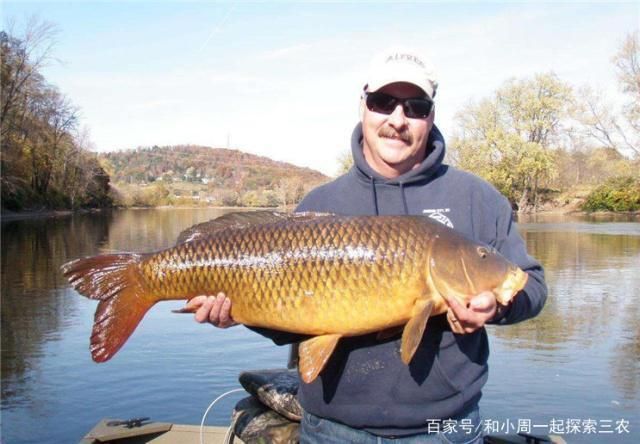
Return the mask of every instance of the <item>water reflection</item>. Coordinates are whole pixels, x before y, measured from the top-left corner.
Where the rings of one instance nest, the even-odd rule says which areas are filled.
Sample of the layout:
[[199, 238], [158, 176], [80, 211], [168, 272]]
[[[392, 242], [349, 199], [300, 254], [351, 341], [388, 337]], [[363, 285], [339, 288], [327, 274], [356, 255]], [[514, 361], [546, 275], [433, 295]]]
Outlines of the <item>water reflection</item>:
[[3, 408], [14, 403], [35, 406], [39, 397], [32, 393], [34, 378], [41, 377], [40, 363], [47, 346], [59, 339], [61, 334], [77, 315], [77, 305], [81, 300], [73, 292], [62, 290], [69, 286], [60, 271], [60, 266], [69, 260], [110, 251], [151, 251], [172, 245], [180, 231], [192, 225], [221, 215], [225, 211], [210, 209], [169, 211], [149, 210], [113, 211], [47, 218], [7, 221], [2, 223], [2, 261], [1, 286], [2, 357], [1, 362], [2, 380], [1, 391]]
[[607, 377], [623, 399], [637, 402], [640, 388], [640, 275], [640, 225], [636, 223], [615, 222], [610, 224], [596, 223], [570, 224], [554, 221], [541, 224], [528, 222], [520, 223], [520, 230], [532, 255], [539, 259], [545, 267], [549, 293], [548, 301], [541, 315], [531, 321], [503, 328], [493, 328], [492, 333], [500, 342], [500, 346], [512, 350], [530, 349], [536, 351], [526, 357], [531, 361], [542, 360], [555, 363], [560, 368], [582, 353], [603, 353], [599, 357], [608, 367], [606, 374], [597, 377]]
[[59, 333], [74, 314], [75, 299], [65, 298], [62, 289], [68, 285], [58, 269], [69, 258], [74, 258], [92, 253], [96, 245], [102, 244], [107, 237], [111, 216], [107, 213], [96, 217], [92, 215], [7, 222], [2, 224], [2, 309], [1, 313], [2, 327], [2, 397], [3, 403], [15, 397], [26, 399], [25, 392], [31, 385], [30, 380], [38, 371], [39, 358], [43, 355], [43, 347], [49, 342], [57, 340]]
[[[182, 229], [220, 215], [225, 212], [209, 209], [130, 210], [47, 219], [2, 222], [2, 382], [3, 442], [37, 442], [42, 440], [33, 430], [35, 424], [49, 424], [42, 429], [55, 430], [62, 442], [77, 441], [100, 417], [110, 414], [109, 406], [118, 405], [118, 413], [131, 411], [133, 415], [147, 414], [152, 407], [161, 412], [161, 420], [197, 422], [202, 411], [193, 398], [201, 397], [205, 408], [210, 400], [201, 389], [168, 391], [156, 388], [175, 386], [175, 372], [187, 387], [188, 381], [209, 376], [211, 364], [195, 346], [186, 347], [185, 331], [211, 342], [213, 335], [227, 342], [230, 336], [217, 336], [192, 322], [176, 322], [173, 314], [157, 314], [135, 334], [142, 344], [136, 351], [134, 343], [115, 361], [99, 366], [90, 362], [87, 344], [95, 305], [70, 290], [59, 269], [64, 262], [79, 257], [114, 251], [153, 251], [172, 245]], [[544, 264], [551, 295], [542, 314], [532, 321], [512, 326], [491, 328], [493, 378], [507, 395], [521, 387], [509, 381], [515, 364], [525, 372], [546, 367], [566, 387], [580, 387], [570, 402], [573, 415], [579, 416], [575, 409], [585, 402], [584, 388], [596, 384], [606, 393], [598, 398], [605, 412], [613, 398], [620, 403], [621, 415], [640, 422], [636, 412], [640, 402], [640, 224], [630, 217], [605, 221], [595, 218], [521, 218], [519, 226], [530, 252]], [[215, 370], [225, 367], [225, 382], [234, 382], [236, 370], [261, 360], [272, 363], [271, 344], [249, 342], [258, 335], [234, 330], [236, 353], [231, 350], [225, 362], [216, 357]], [[561, 413], [567, 399], [558, 399], [557, 388], [541, 385], [538, 393], [525, 393], [523, 403], [550, 402]], [[501, 406], [502, 399], [493, 385], [482, 402]], [[171, 360], [171, 366], [145, 366], [141, 364], [162, 355]], [[123, 398], [115, 386], [129, 379], [136, 381], [134, 385], [123, 384], [121, 389], [138, 395]], [[246, 364], [245, 347], [261, 352], [251, 354], [253, 363]], [[503, 378], [499, 364], [513, 356], [519, 363], [506, 363]], [[160, 392], [167, 398], [166, 404], [149, 399]], [[87, 405], [83, 390], [100, 400]], [[223, 411], [217, 417], [221, 424], [229, 418]], [[572, 370], [566, 376], [560, 372], [564, 367]], [[155, 371], [151, 381], [148, 372]]]
[[620, 391], [624, 399], [628, 401], [635, 400], [640, 392], [640, 326], [638, 326], [638, 320], [640, 317], [640, 313], [637, 306], [633, 306], [625, 315], [623, 321], [625, 325], [624, 331], [629, 326], [629, 331], [620, 337], [620, 342], [615, 345], [613, 353], [609, 359], [609, 363], [612, 370], [610, 377], [613, 383]]

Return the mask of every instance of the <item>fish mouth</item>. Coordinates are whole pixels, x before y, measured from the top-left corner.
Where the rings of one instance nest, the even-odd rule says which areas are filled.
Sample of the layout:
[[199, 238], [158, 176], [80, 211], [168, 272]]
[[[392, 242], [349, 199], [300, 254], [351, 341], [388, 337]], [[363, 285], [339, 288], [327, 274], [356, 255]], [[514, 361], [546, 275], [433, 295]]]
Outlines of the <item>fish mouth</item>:
[[524, 288], [528, 279], [528, 274], [523, 271], [518, 267], [514, 267], [509, 272], [507, 277], [500, 286], [494, 289], [493, 292], [498, 302], [503, 305], [507, 305], [516, 294]]

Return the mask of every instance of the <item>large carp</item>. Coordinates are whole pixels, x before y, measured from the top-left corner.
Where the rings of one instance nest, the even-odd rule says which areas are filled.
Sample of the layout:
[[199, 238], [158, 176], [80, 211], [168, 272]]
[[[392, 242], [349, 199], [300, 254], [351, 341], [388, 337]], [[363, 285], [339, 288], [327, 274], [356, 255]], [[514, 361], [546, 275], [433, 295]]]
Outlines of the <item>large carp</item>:
[[63, 265], [63, 272], [75, 289], [86, 297], [99, 300], [91, 340], [91, 353], [95, 362], [107, 361], [117, 352], [134, 330], [146, 312], [157, 302], [163, 300], [189, 299], [197, 295], [224, 292], [232, 301], [232, 318], [239, 323], [314, 336], [300, 344], [300, 373], [305, 382], [313, 381], [322, 369], [342, 336], [360, 335], [404, 325], [401, 344], [401, 359], [408, 364], [420, 342], [429, 317], [447, 311], [446, 296], [467, 305], [470, 296], [490, 290], [501, 304], [506, 304], [526, 284], [527, 274], [489, 247], [469, 239], [441, 224], [419, 216], [343, 216], [313, 213], [290, 214], [270, 212], [229, 214], [184, 232], [175, 247], [151, 254], [111, 254], [76, 260]]

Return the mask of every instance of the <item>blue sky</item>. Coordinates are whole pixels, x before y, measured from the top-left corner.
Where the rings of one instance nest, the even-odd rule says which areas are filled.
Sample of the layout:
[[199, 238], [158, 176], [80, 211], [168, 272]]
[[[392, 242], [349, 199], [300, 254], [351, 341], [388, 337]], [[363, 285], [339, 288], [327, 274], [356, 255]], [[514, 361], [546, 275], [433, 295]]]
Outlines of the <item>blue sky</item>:
[[436, 105], [436, 122], [447, 138], [457, 130], [454, 116], [466, 102], [487, 96], [508, 79], [552, 71], [574, 86], [591, 85], [614, 99], [618, 91], [611, 59], [626, 34], [640, 27], [640, 4], [636, 2], [512, 2], [492, 3], [470, 2], [448, 3], [426, 2], [235, 2], [117, 1], [2, 2], [3, 24], [14, 19], [17, 29], [33, 14], [57, 25], [59, 31], [55, 54], [62, 62], [49, 65], [43, 74], [80, 108], [82, 125], [88, 128], [96, 150], [105, 151], [143, 146], [190, 143], [219, 147], [228, 146], [334, 174], [339, 154], [349, 149], [349, 136], [358, 118], [358, 101], [370, 58], [384, 47], [398, 45], [414, 47], [428, 56], [437, 70], [440, 85]]

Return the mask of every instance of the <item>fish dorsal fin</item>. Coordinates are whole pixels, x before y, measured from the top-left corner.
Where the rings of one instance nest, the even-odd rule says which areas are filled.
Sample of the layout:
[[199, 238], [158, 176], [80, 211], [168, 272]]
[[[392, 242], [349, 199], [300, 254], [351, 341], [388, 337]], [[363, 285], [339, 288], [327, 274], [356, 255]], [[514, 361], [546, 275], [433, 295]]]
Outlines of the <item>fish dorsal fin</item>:
[[412, 316], [406, 325], [403, 332], [401, 346], [401, 359], [405, 364], [409, 364], [422, 339], [428, 319], [433, 309], [433, 302], [430, 300], [418, 299], [414, 306]]
[[318, 336], [304, 341], [300, 343], [299, 352], [299, 369], [302, 380], [306, 383], [312, 383], [322, 370], [335, 348], [342, 335], [338, 334], [328, 334], [326, 335]]
[[251, 226], [286, 221], [298, 221], [309, 220], [320, 217], [331, 216], [331, 213], [302, 212], [298, 213], [289, 213], [263, 210], [261, 211], [239, 212], [229, 213], [209, 221], [195, 225], [181, 232], [177, 240], [177, 244], [194, 241], [206, 238], [223, 229], [236, 228], [243, 228]]

